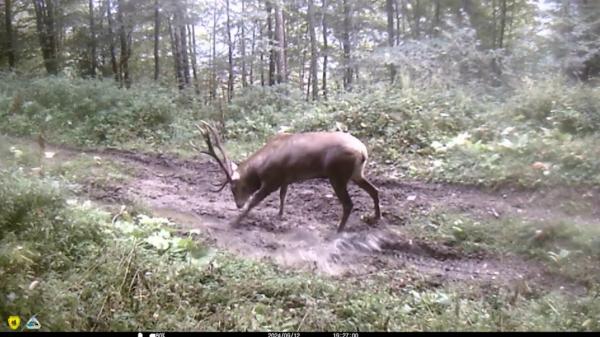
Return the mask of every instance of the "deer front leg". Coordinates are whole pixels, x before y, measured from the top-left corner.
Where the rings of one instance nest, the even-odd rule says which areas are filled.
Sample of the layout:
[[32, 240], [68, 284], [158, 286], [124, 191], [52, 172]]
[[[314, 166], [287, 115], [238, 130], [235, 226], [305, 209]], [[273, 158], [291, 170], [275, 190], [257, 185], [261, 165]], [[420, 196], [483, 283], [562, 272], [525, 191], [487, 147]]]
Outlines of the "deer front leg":
[[277, 187], [274, 188], [263, 185], [251, 198], [244, 206], [241, 212], [235, 220], [230, 224], [235, 227], [238, 226], [242, 219], [246, 217], [249, 212], [261, 202], [271, 193], [277, 189]]
[[283, 216], [285, 201], [287, 190], [287, 184], [286, 186], [285, 184], [280, 187], [280, 202], [279, 215], [280, 219], [284, 217]]

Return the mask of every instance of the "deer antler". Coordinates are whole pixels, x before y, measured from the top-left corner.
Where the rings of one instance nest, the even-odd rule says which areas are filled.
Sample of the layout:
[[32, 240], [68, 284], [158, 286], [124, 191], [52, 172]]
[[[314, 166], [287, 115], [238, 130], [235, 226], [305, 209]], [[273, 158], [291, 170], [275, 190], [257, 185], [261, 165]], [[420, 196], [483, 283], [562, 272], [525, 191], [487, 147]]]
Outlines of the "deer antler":
[[[213, 192], [220, 192], [226, 185], [232, 181], [231, 174], [232, 176], [231, 167], [232, 169], [231, 163], [224, 150], [221, 144], [219, 136], [217, 132], [212, 125], [204, 121], [201, 121], [204, 127], [204, 128], [199, 125], [195, 125], [201, 132], [205, 140], [208, 150], [200, 150], [196, 145], [191, 142], [190, 143], [193, 147], [201, 153], [206, 154], [214, 158], [217, 162], [226, 176], [226, 180], [222, 183], [218, 184], [213, 184], [213, 186], [217, 186], [221, 187], [217, 190], [213, 190]], [[214, 147], [218, 149], [223, 157], [223, 159], [219, 158], [219, 157], [215, 151]], [[211, 133], [214, 138], [215, 142], [214, 146], [211, 140]]]

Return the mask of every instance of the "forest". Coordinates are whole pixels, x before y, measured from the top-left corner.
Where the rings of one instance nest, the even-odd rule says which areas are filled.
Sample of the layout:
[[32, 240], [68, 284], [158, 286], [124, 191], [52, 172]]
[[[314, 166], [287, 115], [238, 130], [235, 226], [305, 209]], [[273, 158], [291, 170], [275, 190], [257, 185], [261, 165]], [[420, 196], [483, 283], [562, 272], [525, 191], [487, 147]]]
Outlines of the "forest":
[[[0, 331], [323, 331], [600, 331], [600, 11], [598, 0], [0, 0]], [[363, 154], [355, 164], [346, 161], [341, 148]], [[299, 170], [310, 170], [315, 178], [280, 183], [288, 177], [307, 175]], [[291, 166], [276, 166], [275, 156], [290, 158]], [[13, 315], [21, 317], [19, 327], [6, 322]], [[310, 151], [321, 150], [318, 161]]]

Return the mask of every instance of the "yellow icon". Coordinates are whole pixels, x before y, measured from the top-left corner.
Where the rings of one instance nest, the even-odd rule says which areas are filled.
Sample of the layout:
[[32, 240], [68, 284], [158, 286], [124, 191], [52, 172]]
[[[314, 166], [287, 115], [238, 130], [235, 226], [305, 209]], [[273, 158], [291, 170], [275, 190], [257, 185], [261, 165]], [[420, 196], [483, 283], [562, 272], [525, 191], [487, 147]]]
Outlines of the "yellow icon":
[[8, 321], [9, 328], [13, 330], [17, 330], [19, 328], [21, 321], [20, 317], [15, 315], [11, 315], [13, 316], [9, 316]]

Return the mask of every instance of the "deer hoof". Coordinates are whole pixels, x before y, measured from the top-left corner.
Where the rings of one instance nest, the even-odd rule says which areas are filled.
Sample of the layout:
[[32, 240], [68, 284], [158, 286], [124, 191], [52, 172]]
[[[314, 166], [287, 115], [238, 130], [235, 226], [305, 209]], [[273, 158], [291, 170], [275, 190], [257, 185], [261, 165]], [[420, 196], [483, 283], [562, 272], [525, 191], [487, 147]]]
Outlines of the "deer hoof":
[[373, 225], [379, 221], [380, 217], [371, 216], [367, 216], [363, 215], [364, 216], [361, 216], [362, 221], [370, 225]]

